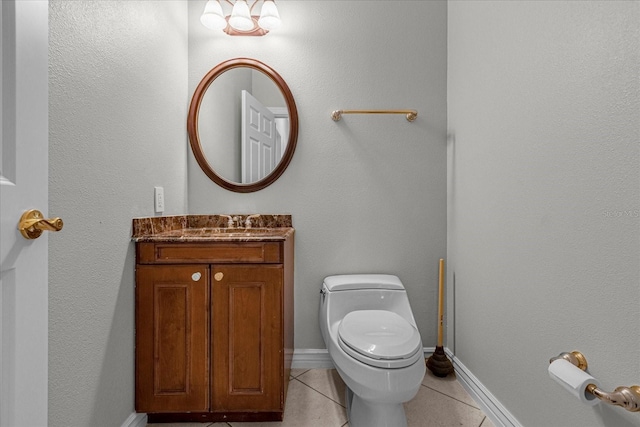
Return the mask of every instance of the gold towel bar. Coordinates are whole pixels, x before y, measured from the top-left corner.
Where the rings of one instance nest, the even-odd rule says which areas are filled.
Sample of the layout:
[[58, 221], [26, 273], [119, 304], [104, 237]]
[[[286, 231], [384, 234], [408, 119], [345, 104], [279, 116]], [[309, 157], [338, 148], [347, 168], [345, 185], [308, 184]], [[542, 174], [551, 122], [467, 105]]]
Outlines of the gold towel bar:
[[[586, 389], [590, 393], [602, 401], [608, 404], [621, 407], [632, 412], [640, 412], [640, 386], [635, 385], [630, 387], [622, 386], [618, 387], [612, 392], [605, 392], [593, 384], [589, 384]], [[565, 359], [585, 372], [588, 366], [585, 356], [577, 350], [570, 353], [562, 353], [556, 357], [550, 359], [550, 363], [558, 359]]]
[[334, 121], [340, 121], [342, 114], [405, 114], [407, 121], [412, 122], [417, 118], [418, 112], [415, 110], [336, 110], [332, 112], [331, 117]]

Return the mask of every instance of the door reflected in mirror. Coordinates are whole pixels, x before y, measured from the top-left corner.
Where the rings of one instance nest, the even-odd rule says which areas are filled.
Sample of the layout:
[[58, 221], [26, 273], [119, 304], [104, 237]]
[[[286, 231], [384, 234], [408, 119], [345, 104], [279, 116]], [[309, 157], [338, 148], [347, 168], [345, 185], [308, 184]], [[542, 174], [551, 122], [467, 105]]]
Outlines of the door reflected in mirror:
[[242, 118], [240, 142], [241, 146], [241, 156], [242, 184], [249, 184], [263, 179], [271, 173], [280, 161], [287, 141], [282, 136], [287, 133], [288, 121], [288, 116], [286, 112], [277, 119], [276, 115], [277, 109], [281, 111], [284, 107], [267, 107], [249, 92], [244, 89], [241, 94], [242, 103], [241, 112]]
[[233, 191], [245, 192], [256, 191], [269, 185], [281, 175], [291, 159], [297, 140], [297, 112], [292, 95], [283, 79], [272, 69], [258, 61], [241, 58], [224, 62], [213, 69], [203, 78], [194, 94], [189, 111], [188, 126], [190, 142], [197, 161], [205, 173], [218, 184]]
[[244, 184], [251, 184], [263, 179], [272, 172], [281, 159], [288, 142], [289, 119], [285, 100], [280, 91], [270, 78], [260, 71], [248, 68], [235, 68], [220, 75], [205, 93], [200, 108], [198, 130], [202, 149], [215, 172], [228, 181]]

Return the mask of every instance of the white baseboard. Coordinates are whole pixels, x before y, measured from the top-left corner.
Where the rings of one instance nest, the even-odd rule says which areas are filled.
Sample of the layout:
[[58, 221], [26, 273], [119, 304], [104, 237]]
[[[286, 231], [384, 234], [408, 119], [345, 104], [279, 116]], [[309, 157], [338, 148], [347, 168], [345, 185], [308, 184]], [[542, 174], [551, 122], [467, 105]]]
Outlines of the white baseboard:
[[448, 348], [445, 348], [445, 352], [452, 361], [457, 378], [463, 387], [480, 406], [483, 411], [491, 420], [496, 427], [523, 427], [518, 421], [478, 379], [453, 354]]
[[293, 354], [292, 363], [292, 369], [330, 369], [334, 367], [332, 360], [330, 358], [326, 349], [295, 349]]
[[[331, 369], [335, 367], [326, 349], [295, 349], [294, 352], [292, 362], [292, 368], [297, 369]], [[436, 349], [433, 347], [425, 347], [424, 350], [425, 355], [430, 355]]]
[[147, 415], [142, 413], [133, 413], [129, 415], [129, 416], [123, 423], [121, 427], [145, 427], [147, 423]]

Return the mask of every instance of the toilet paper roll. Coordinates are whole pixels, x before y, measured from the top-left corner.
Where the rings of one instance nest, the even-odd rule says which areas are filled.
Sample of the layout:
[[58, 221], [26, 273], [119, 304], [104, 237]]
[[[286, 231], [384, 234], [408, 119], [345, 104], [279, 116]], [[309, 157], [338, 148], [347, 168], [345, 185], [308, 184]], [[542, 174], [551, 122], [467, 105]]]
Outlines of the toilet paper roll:
[[599, 381], [590, 375], [568, 361], [563, 359], [559, 359], [552, 362], [548, 368], [549, 375], [553, 379], [574, 396], [578, 398], [584, 404], [591, 406], [598, 404], [601, 401], [585, 389], [589, 384], [593, 384], [599, 387], [600, 385]]

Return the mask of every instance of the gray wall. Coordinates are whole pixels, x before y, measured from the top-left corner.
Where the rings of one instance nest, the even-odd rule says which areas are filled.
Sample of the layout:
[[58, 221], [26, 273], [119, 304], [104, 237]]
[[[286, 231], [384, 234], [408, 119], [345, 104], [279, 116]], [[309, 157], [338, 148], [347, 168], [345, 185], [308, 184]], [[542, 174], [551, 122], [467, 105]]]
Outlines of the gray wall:
[[[212, 32], [197, 23], [204, 3], [191, 1], [189, 7], [189, 90], [190, 95], [203, 76], [218, 63], [234, 57], [253, 57], [274, 68], [286, 81], [295, 97], [300, 117], [300, 130], [296, 152], [288, 169], [276, 183], [257, 193], [237, 194], [220, 188], [207, 178], [190, 154], [188, 172], [189, 213], [292, 213], [296, 236], [295, 285], [295, 347], [300, 348], [324, 348], [317, 321], [318, 291], [324, 277], [332, 274], [366, 272], [386, 272], [398, 275], [407, 287], [424, 344], [433, 347], [436, 337], [438, 259], [446, 255], [446, 2], [397, 1], [391, 9], [387, 2], [367, 2], [287, 1], [278, 4], [285, 26], [262, 38], [229, 37], [221, 32]], [[390, 109], [418, 109], [418, 119], [411, 124], [402, 116], [345, 116], [340, 123], [332, 121], [329, 114], [336, 109]]]
[[167, 214], [185, 213], [186, 207], [186, 143], [185, 129], [187, 98], [187, 9], [185, 1], [59, 1], [50, 1], [50, 181], [49, 212], [64, 219], [64, 229], [49, 240], [49, 426], [118, 426], [133, 412], [134, 370], [134, 249], [130, 239], [132, 217], [153, 215], [153, 186], [165, 186]]
[[637, 315], [640, 304], [640, 185], [639, 2], [527, 2], [457, 1], [449, 3], [448, 37], [448, 221], [449, 297], [455, 273], [455, 354], [524, 426], [640, 426], [638, 415], [610, 407], [586, 408], [547, 377], [548, 359], [560, 352], [578, 349], [586, 355], [593, 375], [601, 380], [604, 390], [640, 383], [640, 326]]

